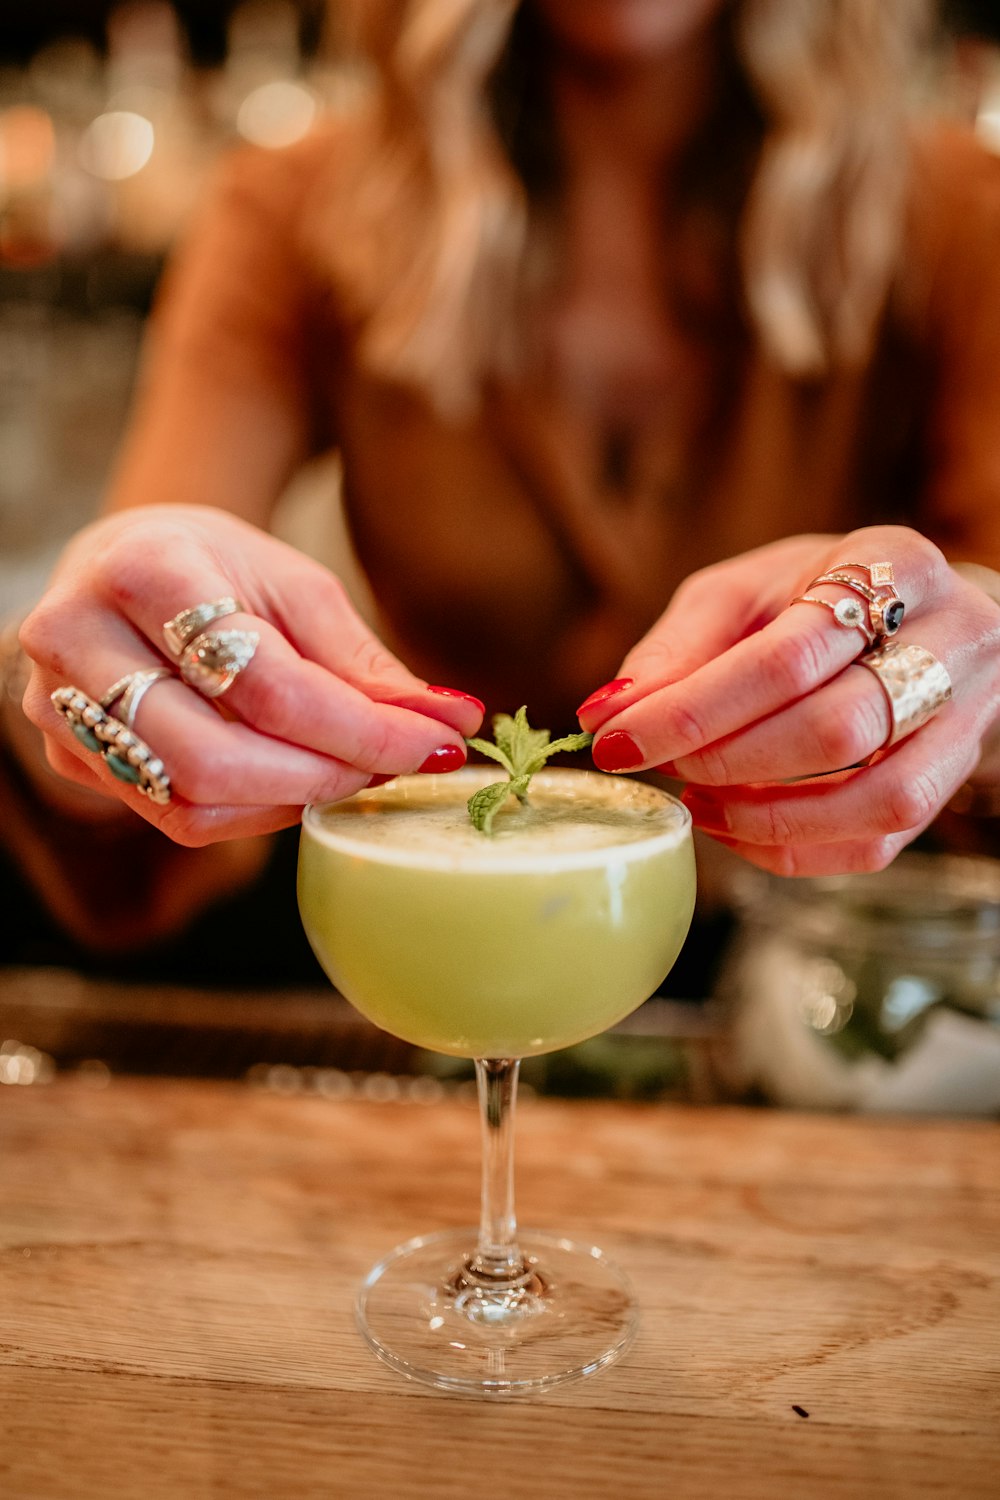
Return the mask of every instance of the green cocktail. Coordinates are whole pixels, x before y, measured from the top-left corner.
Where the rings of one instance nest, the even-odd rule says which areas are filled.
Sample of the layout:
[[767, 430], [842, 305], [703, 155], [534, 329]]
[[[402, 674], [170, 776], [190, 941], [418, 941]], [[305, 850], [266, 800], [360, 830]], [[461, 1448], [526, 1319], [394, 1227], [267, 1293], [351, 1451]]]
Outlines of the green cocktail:
[[534, 777], [527, 808], [511, 799], [490, 838], [474, 830], [464, 808], [469, 794], [497, 774], [472, 768], [455, 776], [405, 778], [346, 802], [308, 810], [300, 863], [300, 911], [311, 944], [333, 983], [370, 1020], [395, 1035], [429, 1049], [467, 1057], [522, 1057], [563, 1047], [603, 1031], [648, 998], [672, 965], [688, 929], [694, 893], [693, 859], [685, 814], [663, 793], [638, 783], [586, 772], [546, 771]]
[[688, 930], [696, 883], [688, 813], [656, 787], [591, 772], [548, 770], [535, 775], [525, 808], [511, 798], [486, 837], [469, 823], [464, 804], [475, 789], [499, 778], [494, 768], [473, 767], [445, 777], [406, 776], [342, 803], [308, 808], [303, 819], [298, 897], [305, 930], [330, 979], [361, 1012], [387, 1031], [421, 1046], [476, 1059], [482, 1108], [484, 1171], [480, 1232], [418, 1239], [398, 1248], [369, 1275], [358, 1301], [359, 1322], [374, 1350], [396, 1368], [441, 1386], [498, 1395], [534, 1389], [598, 1368], [620, 1354], [635, 1330], [635, 1308], [623, 1276], [595, 1249], [541, 1234], [518, 1243], [512, 1199], [512, 1112], [519, 1059], [594, 1036], [641, 1004], [670, 970]]

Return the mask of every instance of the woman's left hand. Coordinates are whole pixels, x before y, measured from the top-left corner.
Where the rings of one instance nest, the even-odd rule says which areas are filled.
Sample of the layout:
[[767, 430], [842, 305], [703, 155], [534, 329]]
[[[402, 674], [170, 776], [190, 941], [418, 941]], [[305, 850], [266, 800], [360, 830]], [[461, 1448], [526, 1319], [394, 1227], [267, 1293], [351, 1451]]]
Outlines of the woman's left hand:
[[[933, 543], [909, 528], [877, 525], [839, 537], [799, 535], [694, 573], [677, 591], [666, 611], [623, 662], [618, 679], [581, 705], [580, 722], [595, 735], [594, 763], [609, 772], [661, 768], [689, 783], [683, 797], [697, 825], [761, 867], [782, 875], [818, 875], [882, 869], [927, 826], [977, 767], [985, 735], [1000, 716], [1000, 607], [953, 569]], [[827, 607], [789, 601], [807, 591], [835, 601], [859, 597], [840, 584], [808, 587], [814, 578], [842, 564], [892, 562], [896, 588], [907, 609], [896, 642], [924, 647], [945, 666], [954, 695], [931, 720], [867, 764], [893, 732], [888, 700], [873, 672], [856, 663], [867, 647], [859, 629], [840, 624]]]

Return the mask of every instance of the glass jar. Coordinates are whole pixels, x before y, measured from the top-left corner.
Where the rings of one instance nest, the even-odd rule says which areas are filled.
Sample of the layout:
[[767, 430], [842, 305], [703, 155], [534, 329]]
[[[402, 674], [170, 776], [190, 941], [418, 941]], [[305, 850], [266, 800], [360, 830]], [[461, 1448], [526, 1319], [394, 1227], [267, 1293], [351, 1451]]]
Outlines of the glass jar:
[[727, 1081], [740, 1097], [759, 1097], [792, 1107], [1000, 1115], [1000, 860], [907, 852], [878, 874], [808, 879], [782, 879], [746, 869], [737, 879], [738, 932], [721, 974], [717, 995], [728, 1016]]

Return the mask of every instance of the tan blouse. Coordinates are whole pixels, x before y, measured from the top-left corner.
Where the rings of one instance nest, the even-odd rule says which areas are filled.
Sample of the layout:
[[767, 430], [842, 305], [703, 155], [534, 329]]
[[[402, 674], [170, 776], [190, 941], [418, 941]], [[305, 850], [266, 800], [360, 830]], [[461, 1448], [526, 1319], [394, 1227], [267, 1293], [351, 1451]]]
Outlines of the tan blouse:
[[112, 503], [193, 502], [235, 507], [262, 524], [290, 471], [307, 458], [337, 445], [343, 456], [346, 506], [356, 547], [382, 611], [386, 639], [417, 673], [483, 696], [491, 711], [528, 701], [537, 721], [567, 728], [575, 704], [611, 675], [690, 570], [792, 533], [844, 530], [876, 520], [904, 521], [927, 533], [952, 556], [1000, 568], [1000, 162], [955, 127], [921, 144], [900, 296], [884, 319], [875, 356], [864, 370], [805, 385], [785, 378], [747, 338], [737, 350], [707, 349], [698, 422], [688, 430], [687, 462], [633, 498], [600, 487], [589, 436], [551, 388], [490, 388], [474, 418], [449, 424], [416, 394], [371, 379], [356, 366], [333, 292], [316, 264], [314, 210], [337, 137], [333, 127], [282, 153], [246, 150], [234, 154], [164, 282], [136, 421]]

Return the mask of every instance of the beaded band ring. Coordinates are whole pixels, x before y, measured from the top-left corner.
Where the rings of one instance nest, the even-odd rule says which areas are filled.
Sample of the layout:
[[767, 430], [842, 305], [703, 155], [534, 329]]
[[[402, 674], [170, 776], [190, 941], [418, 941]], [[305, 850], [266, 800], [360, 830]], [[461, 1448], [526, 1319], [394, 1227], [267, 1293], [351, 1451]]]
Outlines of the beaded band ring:
[[101, 756], [108, 769], [119, 781], [131, 785], [157, 805], [165, 805], [171, 798], [170, 780], [162, 762], [145, 742], [125, 723], [109, 714], [101, 703], [75, 687], [67, 685], [56, 689], [50, 696], [55, 710], [65, 718], [78, 741], [88, 750]]

